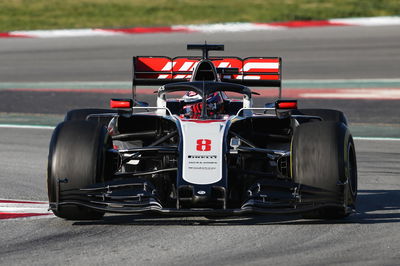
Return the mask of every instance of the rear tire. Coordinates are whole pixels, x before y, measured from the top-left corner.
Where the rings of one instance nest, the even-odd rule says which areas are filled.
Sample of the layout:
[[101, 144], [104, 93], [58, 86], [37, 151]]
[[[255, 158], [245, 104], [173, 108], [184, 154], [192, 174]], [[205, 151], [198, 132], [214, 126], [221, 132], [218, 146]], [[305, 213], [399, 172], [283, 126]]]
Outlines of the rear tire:
[[[67, 200], [71, 194], [71, 190], [83, 188], [104, 180], [106, 154], [106, 149], [111, 148], [112, 144], [106, 129], [102, 125], [87, 121], [67, 121], [59, 124], [54, 131], [51, 139], [48, 160], [48, 195], [50, 204], [57, 202], [57, 183], [63, 179], [67, 179], [68, 183], [60, 183], [60, 188], [59, 197], [60, 201]], [[105, 213], [80, 206], [72, 205], [60, 205], [58, 209], [53, 211], [56, 216], [66, 219], [75, 220], [100, 219]]]
[[313, 187], [329, 191], [328, 201], [343, 206], [323, 208], [313, 212], [304, 215], [305, 218], [318, 218], [331, 219], [342, 218], [348, 215], [350, 209], [354, 209], [357, 195], [357, 170], [354, 143], [351, 135], [346, 125], [338, 122], [312, 122], [302, 124], [296, 128], [292, 142], [292, 176], [295, 182], [299, 184], [299, 191], [301, 195], [304, 186]]

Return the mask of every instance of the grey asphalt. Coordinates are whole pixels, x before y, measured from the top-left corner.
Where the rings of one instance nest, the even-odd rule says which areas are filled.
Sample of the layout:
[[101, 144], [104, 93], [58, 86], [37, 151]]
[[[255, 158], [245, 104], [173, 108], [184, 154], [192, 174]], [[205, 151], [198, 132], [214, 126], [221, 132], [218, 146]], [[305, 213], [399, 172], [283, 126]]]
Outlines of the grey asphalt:
[[[107, 215], [102, 222], [70, 222], [55, 218], [28, 220], [0, 220], [0, 265], [62, 265], [103, 264], [122, 265], [314, 265], [326, 264], [365, 265], [397, 265], [400, 260], [399, 228], [400, 216], [400, 168], [399, 164], [400, 141], [357, 140], [356, 145], [359, 174], [359, 192], [357, 213], [344, 220], [332, 221], [303, 220], [298, 217], [260, 217], [212, 220], [201, 217], [187, 218], [159, 218], [155, 217]], [[284, 31], [212, 34], [166, 34], [113, 37], [42, 39], [0, 39], [0, 82], [73, 81], [130, 81], [131, 64], [129, 57], [133, 55], [173, 55], [188, 54], [184, 51], [186, 42], [220, 42], [226, 44], [225, 55], [252, 56], [264, 56], [275, 55], [284, 57], [285, 78], [295, 79], [332, 78], [398, 78], [400, 66], [400, 28], [388, 27], [341, 27], [300, 29]], [[0, 198], [46, 200], [47, 195], [45, 181], [47, 153], [51, 130], [39, 129], [0, 129]], [[322, 106], [334, 106], [339, 103], [356, 117], [373, 108], [372, 102], [365, 102], [366, 107], [362, 108], [353, 101], [322, 101], [316, 102]], [[2, 94], [1, 103], [12, 97], [16, 104], [20, 103], [27, 107], [35, 105], [35, 100], [49, 97], [47, 103], [51, 102], [52, 95], [17, 94], [11, 95]], [[391, 116], [394, 121], [398, 116], [390, 112], [396, 105], [397, 101], [389, 101], [390, 108], [376, 104], [370, 124], [377, 124]], [[89, 100], [91, 96], [78, 95], [65, 102], [77, 105]], [[67, 108], [65, 104], [58, 107], [47, 104], [41, 113], [53, 113], [60, 108]]]
[[159, 34], [151, 34], [105, 37], [90, 37], [35, 39], [0, 39], [0, 82], [29, 81], [127, 81], [131, 80], [131, 63], [130, 58], [135, 55], [163, 55], [172, 56], [193, 54], [186, 50], [186, 43], [225, 43], [226, 50], [218, 55], [231, 55], [244, 57], [251, 56], [283, 56], [283, 73], [285, 79], [372, 78], [399, 78], [400, 60], [400, 26], [377, 26], [375, 27], [338, 27], [304, 28], [288, 30], [237, 32], [214, 34], [199, 33]]

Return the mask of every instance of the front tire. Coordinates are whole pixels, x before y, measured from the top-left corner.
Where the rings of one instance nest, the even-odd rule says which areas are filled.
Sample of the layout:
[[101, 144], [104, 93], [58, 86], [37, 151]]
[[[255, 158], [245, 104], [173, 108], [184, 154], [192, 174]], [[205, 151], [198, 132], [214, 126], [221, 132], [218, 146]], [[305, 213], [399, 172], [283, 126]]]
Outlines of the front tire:
[[[106, 129], [102, 125], [87, 121], [67, 121], [59, 124], [54, 131], [51, 139], [48, 160], [48, 192], [49, 202], [53, 203], [57, 202], [57, 192], [60, 201], [67, 200], [72, 196], [76, 196], [74, 190], [83, 188], [96, 183], [104, 181], [104, 177], [106, 161], [106, 150], [112, 146], [112, 144]], [[105, 213], [80, 206], [74, 205], [60, 205], [57, 209], [53, 211], [56, 216], [70, 220], [100, 219]], [[58, 184], [61, 180], [65, 180], [68, 182], [61, 182], [58, 190]]]
[[306, 218], [320, 218], [329, 219], [342, 218], [348, 215], [350, 210], [355, 208], [357, 192], [357, 169], [354, 144], [352, 137], [346, 125], [339, 122], [312, 122], [299, 125], [295, 131], [292, 142], [292, 176], [295, 182], [299, 184], [299, 190], [300, 194], [309, 187], [325, 190], [328, 194], [324, 200], [337, 206], [322, 208], [314, 212], [303, 215]]

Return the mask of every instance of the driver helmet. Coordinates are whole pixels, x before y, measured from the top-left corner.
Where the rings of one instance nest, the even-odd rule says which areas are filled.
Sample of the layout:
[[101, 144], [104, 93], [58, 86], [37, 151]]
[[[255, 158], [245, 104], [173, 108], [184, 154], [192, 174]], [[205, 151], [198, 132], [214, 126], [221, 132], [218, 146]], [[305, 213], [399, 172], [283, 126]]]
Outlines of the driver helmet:
[[202, 98], [199, 94], [193, 91], [188, 91], [182, 98], [186, 104], [191, 104], [201, 102]]
[[[197, 93], [193, 91], [189, 91], [182, 97], [185, 104], [184, 108], [183, 106], [185, 116], [195, 116], [201, 114], [202, 100], [202, 96]], [[214, 115], [221, 114], [223, 109], [223, 104], [224, 100], [222, 92], [215, 92], [208, 95], [206, 102], [208, 115]]]

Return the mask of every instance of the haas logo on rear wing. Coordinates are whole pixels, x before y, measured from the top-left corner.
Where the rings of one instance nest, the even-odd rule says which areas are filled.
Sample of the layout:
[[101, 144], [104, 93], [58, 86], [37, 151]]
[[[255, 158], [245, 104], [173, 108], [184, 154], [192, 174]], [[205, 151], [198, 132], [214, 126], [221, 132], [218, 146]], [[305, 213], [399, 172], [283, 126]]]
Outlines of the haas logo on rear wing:
[[[214, 58], [209, 58], [216, 68], [233, 68], [238, 69], [238, 74], [221, 74], [221, 81], [236, 83], [248, 86], [281, 87], [281, 58], [277, 57], [251, 57], [242, 59], [237, 57], [216, 57]], [[202, 58], [198, 57], [178, 57], [172, 58], [166, 57], [144, 56], [133, 57], [133, 85], [162, 85], [168, 83], [183, 81], [188, 81], [192, 76], [193, 71]]]

